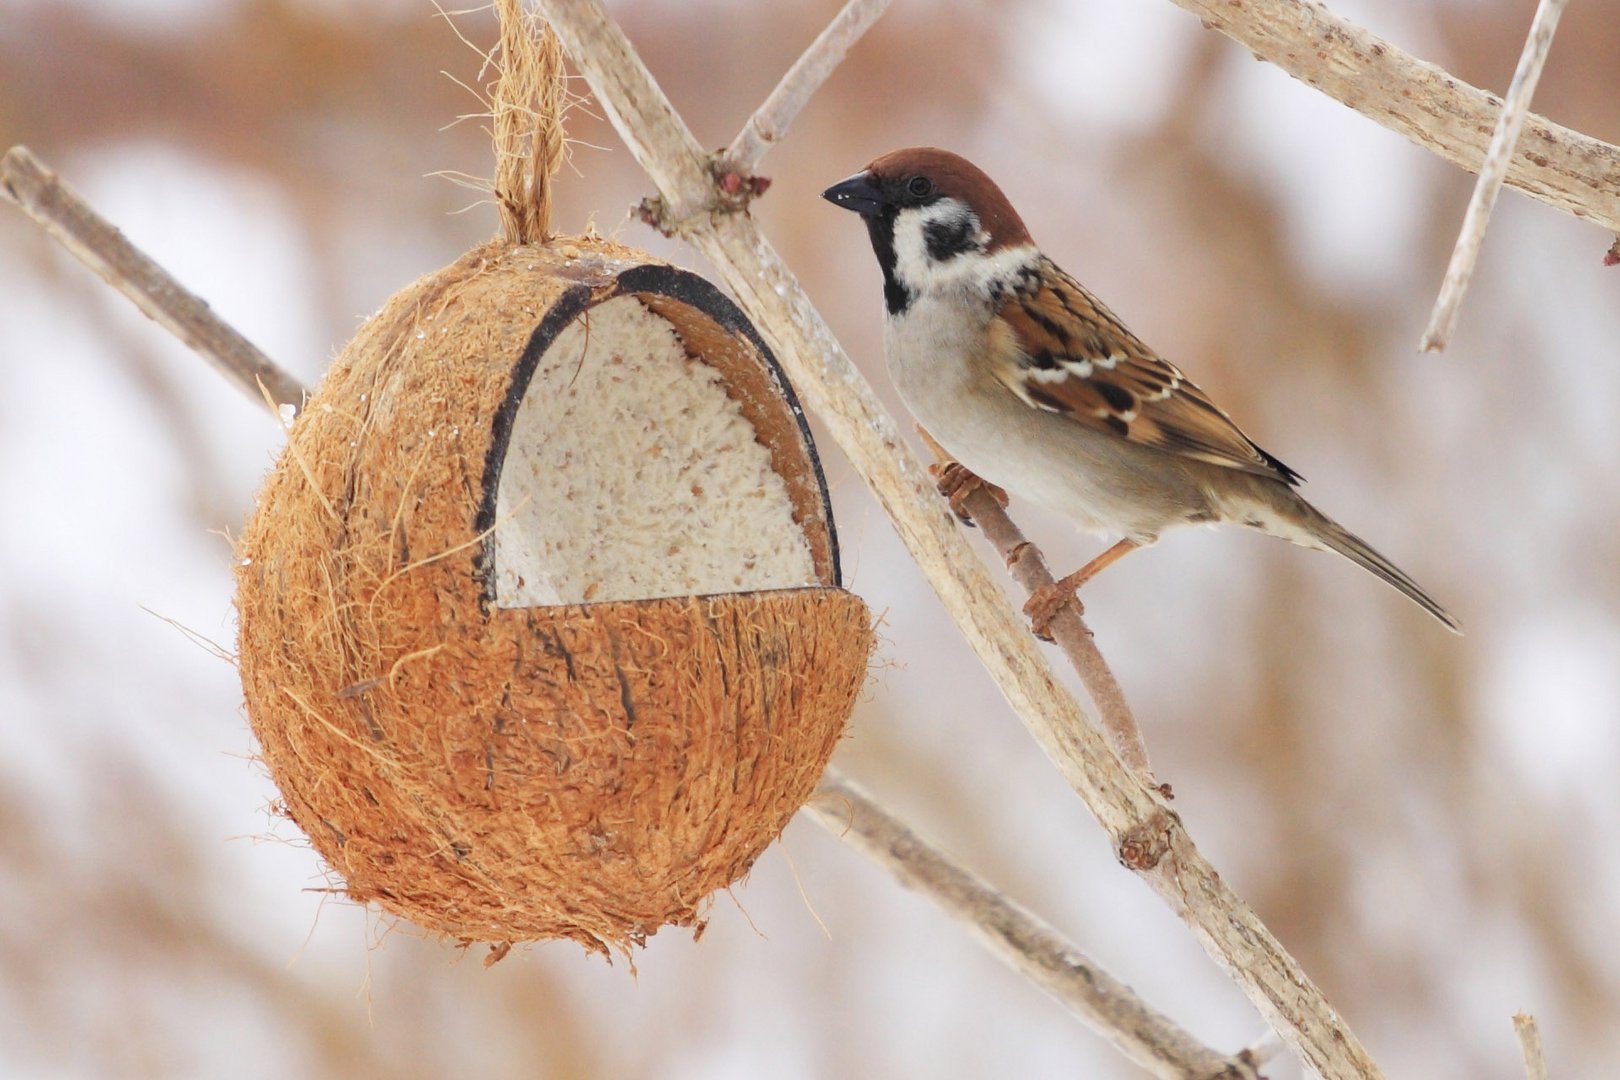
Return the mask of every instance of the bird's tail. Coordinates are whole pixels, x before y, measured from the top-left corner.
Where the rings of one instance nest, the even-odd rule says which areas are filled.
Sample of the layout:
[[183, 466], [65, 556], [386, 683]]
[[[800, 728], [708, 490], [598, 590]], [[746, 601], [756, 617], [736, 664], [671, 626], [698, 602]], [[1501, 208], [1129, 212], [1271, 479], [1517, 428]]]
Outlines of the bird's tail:
[[1454, 633], [1462, 634], [1461, 623], [1409, 576], [1364, 541], [1306, 503], [1310, 518], [1310, 532], [1316, 543], [1307, 542], [1307, 546], [1319, 546], [1342, 555], [1381, 579], [1405, 595]]

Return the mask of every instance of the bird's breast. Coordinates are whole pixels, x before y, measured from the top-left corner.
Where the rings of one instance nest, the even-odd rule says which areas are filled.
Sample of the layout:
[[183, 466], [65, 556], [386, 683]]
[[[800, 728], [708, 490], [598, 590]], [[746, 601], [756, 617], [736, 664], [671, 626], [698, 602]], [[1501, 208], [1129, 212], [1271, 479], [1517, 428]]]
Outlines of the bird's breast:
[[981, 393], [977, 383], [989, 374], [982, 357], [988, 342], [988, 315], [979, 320], [953, 306], [923, 296], [886, 321], [885, 354], [892, 380], [913, 415], [939, 439], [946, 439], [946, 433], [972, 421], [960, 407], [964, 399], [976, 397]]

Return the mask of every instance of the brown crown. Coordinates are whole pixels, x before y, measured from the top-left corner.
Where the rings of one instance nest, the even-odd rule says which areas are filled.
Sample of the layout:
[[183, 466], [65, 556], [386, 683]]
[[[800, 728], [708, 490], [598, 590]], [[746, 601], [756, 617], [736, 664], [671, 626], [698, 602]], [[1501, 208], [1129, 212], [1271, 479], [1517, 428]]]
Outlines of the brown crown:
[[867, 168], [878, 181], [894, 181], [902, 183], [917, 175], [927, 176], [941, 195], [961, 200], [972, 209], [991, 239], [989, 250], [1034, 243], [1026, 226], [1005, 195], [992, 179], [979, 168], [959, 155], [935, 147], [913, 147], [890, 152], [873, 160]]

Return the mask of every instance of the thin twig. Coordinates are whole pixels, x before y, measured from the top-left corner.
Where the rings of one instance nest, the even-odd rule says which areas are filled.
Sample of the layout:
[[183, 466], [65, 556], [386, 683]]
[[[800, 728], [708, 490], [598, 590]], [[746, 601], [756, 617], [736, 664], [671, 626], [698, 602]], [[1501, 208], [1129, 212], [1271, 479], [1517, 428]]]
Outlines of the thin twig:
[[919, 890], [972, 931], [986, 947], [1153, 1075], [1170, 1078], [1256, 1078], [1256, 1069], [1238, 1057], [1223, 1057], [1157, 1011], [1063, 938], [1054, 928], [934, 847], [872, 799], [861, 787], [830, 768], [804, 813], [892, 874], [904, 885]]
[[1545, 1061], [1538, 1023], [1533, 1015], [1526, 1013], [1516, 1013], [1512, 1020], [1520, 1043], [1528, 1080], [1550, 1080], [1550, 1074]]
[[1420, 343], [1420, 351], [1437, 352], [1445, 350], [1453, 335], [1462, 298], [1467, 291], [1493, 207], [1506, 174], [1566, 0], [1540, 0], [1522, 53], [1513, 76], [1484, 161], [1466, 209], [1464, 220], [1427, 326]]
[[1195, 847], [1176, 814], [1126, 767], [1072, 693], [1058, 684], [1031, 635], [944, 510], [932, 484], [889, 416], [789, 270], [747, 214], [725, 213], [706, 155], [598, 0], [541, 0], [547, 17], [628, 147], [660, 190], [666, 227], [682, 235], [710, 260], [742, 308], [772, 346], [807, 406], [818, 415], [891, 518], [896, 531], [1020, 719], [1105, 828], [1120, 859], [1156, 890], [1310, 1067], [1329, 1080], [1378, 1077], [1380, 1072], [1347, 1024], [1292, 957]]
[[[1479, 171], [1502, 104], [1499, 99], [1400, 49], [1311, 0], [1171, 0], [1177, 5], [1285, 72], [1468, 171]], [[1527, 118], [1524, 145], [1511, 162], [1505, 183], [1555, 207], [1620, 233], [1620, 148], [1552, 123], [1534, 113]]]
[[844, 7], [786, 73], [765, 101], [750, 117], [723, 155], [724, 167], [742, 176], [751, 175], [771, 146], [785, 135], [793, 120], [841, 62], [849, 50], [887, 9], [893, 0], [849, 0]]
[[1257, 1071], [1285, 1050], [1286, 1045], [1276, 1031], [1268, 1029], [1236, 1055], [1237, 1060]]
[[203, 356], [242, 390], [258, 401], [261, 383], [277, 404], [302, 408], [304, 390], [299, 382], [281, 370], [245, 338], [215, 316], [206, 304], [130, 243], [122, 232], [91, 209], [87, 203], [23, 146], [15, 146], [0, 161], [0, 192], [37, 222], [68, 251], [136, 304], [143, 312]]
[[[1078, 603], [1064, 605], [1051, 620], [1050, 633], [1078, 674], [1122, 760], [1149, 786], [1158, 786], [1151, 769], [1145, 743], [1125, 696], [1084, 620]], [[980, 486], [963, 497], [961, 506], [996, 550], [1019, 585], [1031, 595], [1056, 582], [1040, 550], [1030, 543], [996, 498]], [[953, 459], [920, 425], [917, 431], [941, 464]]]

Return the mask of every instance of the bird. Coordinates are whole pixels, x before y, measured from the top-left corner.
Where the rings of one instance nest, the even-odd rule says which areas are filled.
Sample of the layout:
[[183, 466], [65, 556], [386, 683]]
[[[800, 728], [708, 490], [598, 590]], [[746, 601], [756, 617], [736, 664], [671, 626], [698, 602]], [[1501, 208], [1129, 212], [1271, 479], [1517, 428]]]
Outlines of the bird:
[[1006, 195], [986, 173], [960, 155], [930, 146], [890, 151], [822, 193], [824, 199], [863, 218], [882, 274], [886, 365], [900, 396], [922, 427], [967, 472], [940, 484], [949, 495], [980, 479], [1063, 515], [1083, 530], [1120, 539], [1077, 571], [1036, 592], [1025, 609], [1042, 637], [1059, 609], [1077, 601], [1077, 590], [1103, 569], [1172, 528], [1200, 524], [1244, 526], [1307, 548], [1337, 552], [1397, 589], [1449, 629], [1461, 633], [1459, 621], [1395, 564], [1312, 505], [1299, 491], [1302, 476], [1254, 442], [1189, 376], [1139, 339], [1116, 314], [1040, 249]]

